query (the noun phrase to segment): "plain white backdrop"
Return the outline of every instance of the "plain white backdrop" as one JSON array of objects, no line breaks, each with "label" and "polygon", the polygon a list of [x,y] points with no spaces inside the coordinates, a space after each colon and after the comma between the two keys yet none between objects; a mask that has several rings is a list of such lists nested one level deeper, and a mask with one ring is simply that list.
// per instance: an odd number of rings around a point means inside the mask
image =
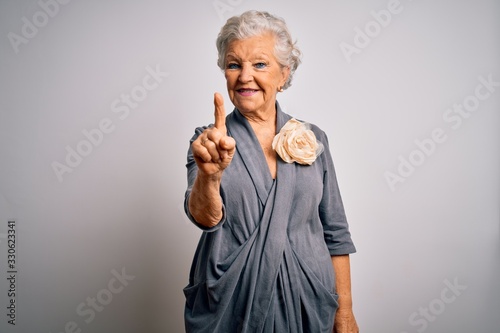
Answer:
[{"label": "plain white backdrop", "polygon": [[[188,144],[195,127],[213,122],[213,92],[223,92],[228,112],[232,109],[216,59],[215,39],[226,18],[249,9],[266,10],[284,18],[304,55],[291,87],[277,98],[287,113],[320,126],[328,135],[351,230],[358,252],[351,257],[355,313],[362,333],[455,332],[495,333],[500,326],[500,286],[497,279],[500,272],[500,178],[500,2],[492,0],[308,1],[215,0],[203,1],[87,1],[0,1],[0,309],[0,332],[183,332],[183,293],[200,231],[188,222],[181,209],[186,182],[185,163]],[[7,225],[8,219],[17,221],[16,326],[8,324]]]}]

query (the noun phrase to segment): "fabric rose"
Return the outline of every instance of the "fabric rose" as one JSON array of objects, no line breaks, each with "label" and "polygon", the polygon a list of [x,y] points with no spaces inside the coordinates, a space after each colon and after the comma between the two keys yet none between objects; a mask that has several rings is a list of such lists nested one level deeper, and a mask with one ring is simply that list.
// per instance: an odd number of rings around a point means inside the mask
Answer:
[{"label": "fabric rose", "polygon": [[283,126],[278,134],[273,138],[272,147],[283,160],[288,163],[296,162],[303,165],[311,165],[323,151],[324,147],[322,143],[317,140],[314,133],[310,128],[310,124],[304,123],[292,118]]}]

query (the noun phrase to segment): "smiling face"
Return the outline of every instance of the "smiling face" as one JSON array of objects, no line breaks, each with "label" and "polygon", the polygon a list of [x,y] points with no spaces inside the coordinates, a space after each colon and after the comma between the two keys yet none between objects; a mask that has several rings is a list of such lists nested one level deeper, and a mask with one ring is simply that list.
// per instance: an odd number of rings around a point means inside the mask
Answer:
[{"label": "smiling face", "polygon": [[246,117],[253,117],[266,118],[266,115],[274,115],[276,96],[279,88],[283,86],[288,78],[290,72],[288,67],[282,68],[274,55],[275,39],[270,33],[241,40],[236,40],[230,43],[226,54],[225,73],[229,97],[238,110]]}]

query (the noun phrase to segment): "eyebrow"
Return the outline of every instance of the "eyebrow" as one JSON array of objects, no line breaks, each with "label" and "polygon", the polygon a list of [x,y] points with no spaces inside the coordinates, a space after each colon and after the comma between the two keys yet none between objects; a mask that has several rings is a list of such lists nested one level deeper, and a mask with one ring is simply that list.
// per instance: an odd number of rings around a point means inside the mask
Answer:
[{"label": "eyebrow", "polygon": [[[260,60],[264,60],[269,61],[270,59],[270,57],[265,54],[260,54],[260,55],[252,57],[251,60],[251,61]],[[230,52],[226,54],[226,60],[228,60],[230,58],[234,60],[242,61],[241,60],[241,58],[235,54]]]},{"label": "eyebrow", "polygon": [[231,58],[235,59],[236,60],[241,60],[241,58],[237,56],[233,53],[227,53],[226,58],[226,59]]}]

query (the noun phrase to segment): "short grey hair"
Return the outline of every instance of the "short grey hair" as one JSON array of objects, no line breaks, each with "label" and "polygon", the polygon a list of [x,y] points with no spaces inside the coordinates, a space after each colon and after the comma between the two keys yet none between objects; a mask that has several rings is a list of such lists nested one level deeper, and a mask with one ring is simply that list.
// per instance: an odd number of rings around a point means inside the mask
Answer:
[{"label": "short grey hair", "polygon": [[281,67],[290,67],[290,73],[287,81],[282,88],[285,89],[290,86],[294,73],[301,61],[300,59],[301,53],[297,47],[295,42],[292,41],[291,35],[283,19],[272,15],[267,12],[251,10],[245,12],[239,16],[234,16],[228,19],[226,23],[221,29],[216,42],[218,53],[218,65],[223,71],[225,68],[225,59],[227,50],[230,43],[236,40],[240,40],[253,37],[267,33],[274,35],[276,40],[274,53]]}]

